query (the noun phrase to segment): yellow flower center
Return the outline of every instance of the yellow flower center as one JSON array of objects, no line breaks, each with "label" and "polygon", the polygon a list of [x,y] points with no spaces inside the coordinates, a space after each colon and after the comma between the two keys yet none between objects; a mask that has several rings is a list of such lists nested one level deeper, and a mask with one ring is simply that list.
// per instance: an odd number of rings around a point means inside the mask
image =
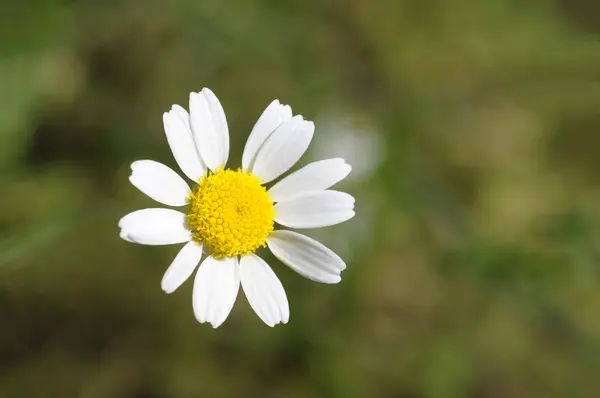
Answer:
[{"label": "yellow flower center", "polygon": [[261,186],[259,178],[248,172],[228,170],[218,170],[215,174],[211,173],[200,181],[191,194],[189,200],[189,209],[187,218],[188,226],[193,233],[194,240],[205,245],[214,257],[231,257],[255,252],[259,247],[264,246],[267,238],[273,230],[273,223],[274,213],[273,202],[263,186]]}]

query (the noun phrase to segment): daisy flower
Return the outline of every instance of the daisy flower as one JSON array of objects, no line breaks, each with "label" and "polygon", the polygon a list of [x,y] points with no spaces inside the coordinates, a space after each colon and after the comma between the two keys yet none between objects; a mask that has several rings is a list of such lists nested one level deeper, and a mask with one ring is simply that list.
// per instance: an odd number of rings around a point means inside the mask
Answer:
[{"label": "daisy flower", "polygon": [[269,265],[255,253],[259,247],[268,247],[276,258],[304,277],[322,283],[338,283],[346,266],[341,258],[322,244],[302,234],[284,229],[275,229],[275,224],[296,229],[325,227],[343,222],[354,216],[354,199],[350,194],[328,189],[348,175],[352,168],[342,159],[328,159],[311,163],[282,179],[268,189],[264,186],[289,170],[307,150],[314,133],[314,123],[303,119],[301,115],[293,116],[291,108],[275,100],[264,111],[252,129],[245,146],[240,169],[225,169],[229,154],[229,132],[224,110],[212,91],[206,88],[199,92],[190,94],[189,113],[177,104],[162,116],[168,142],[174,157],[181,170],[194,184],[193,189],[174,170],[153,160],[136,160],[132,165],[131,183],[150,198],[167,206],[187,206],[187,213],[165,208],[151,208],[134,211],[119,220],[120,236],[126,241],[148,245],[165,245],[185,243],[164,275],[160,286],[167,293],[172,293],[192,275],[202,258],[206,254],[196,273],[193,288],[193,312],[200,323],[208,322],[215,328],[221,325],[229,315],[241,286],[253,310],[269,326],[289,322],[289,305],[283,286]]}]

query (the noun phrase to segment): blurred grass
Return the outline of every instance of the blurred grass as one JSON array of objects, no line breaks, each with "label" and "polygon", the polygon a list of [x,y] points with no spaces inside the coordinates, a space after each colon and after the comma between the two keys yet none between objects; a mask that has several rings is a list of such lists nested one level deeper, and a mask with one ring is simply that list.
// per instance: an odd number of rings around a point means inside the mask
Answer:
[{"label": "blurred grass", "polygon": [[[178,0],[173,2],[32,0],[24,3],[8,0],[0,16],[0,178],[0,359],[0,397],[121,397],[144,398],[208,396],[477,398],[520,397],[598,397],[600,392],[595,373],[600,361],[599,199],[600,119],[600,19],[595,1],[489,0],[366,1]],[[232,166],[237,166],[248,131],[265,106],[275,97],[318,124],[315,141],[303,164],[315,158],[342,156],[355,166],[355,175],[340,187],[357,196],[357,217],[349,223],[312,233],[342,255],[349,263],[341,285],[325,286],[306,281],[267,255],[288,293],[291,309],[290,325],[265,328],[241,295],[229,319],[218,331],[197,323],[192,315],[190,282],[169,297],[159,289],[160,278],[178,249],[174,247],[138,247],[119,240],[116,223],[124,213],[154,205],[127,182],[129,162],[151,158],[175,167],[162,131],[161,114],[174,103],[185,105],[189,91],[211,86],[224,104],[232,136]]]}]

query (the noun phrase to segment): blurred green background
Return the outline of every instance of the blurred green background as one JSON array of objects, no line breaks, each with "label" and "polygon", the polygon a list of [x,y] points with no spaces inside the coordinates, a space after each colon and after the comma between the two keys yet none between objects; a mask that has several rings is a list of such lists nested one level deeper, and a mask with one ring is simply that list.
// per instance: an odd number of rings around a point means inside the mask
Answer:
[{"label": "blurred green background", "polygon": [[[600,4],[595,0],[301,0],[193,0],[147,1],[3,0],[0,18],[0,397],[162,398],[183,397],[404,397],[409,398],[600,397]],[[163,294],[159,281],[179,247],[146,247],[129,244],[118,238],[117,220],[127,212],[156,205],[128,183],[129,164],[136,159],[156,159],[176,169],[163,132],[161,116],[174,102],[186,106],[189,92],[206,86],[218,95],[227,113],[232,139],[231,166],[238,166],[247,134],[266,105],[276,97],[317,124],[315,140],[300,164],[324,157],[345,157],[355,168],[349,179],[339,186],[357,197],[357,217],[348,223],[308,233],[336,250],[349,263],[341,284],[332,286],[311,283],[267,255],[290,297],[290,324],[269,329],[254,314],[241,293],[227,322],[217,330],[194,321],[190,281],[172,295]]]}]

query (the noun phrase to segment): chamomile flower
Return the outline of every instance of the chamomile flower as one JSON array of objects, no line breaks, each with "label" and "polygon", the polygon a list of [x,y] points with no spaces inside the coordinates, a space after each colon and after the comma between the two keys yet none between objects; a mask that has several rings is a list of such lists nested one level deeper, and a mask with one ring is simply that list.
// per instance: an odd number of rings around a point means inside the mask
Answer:
[{"label": "chamomile flower", "polygon": [[268,247],[275,257],[304,277],[321,283],[338,283],[346,266],[343,260],[326,246],[304,235],[290,230],[276,229],[275,224],[294,229],[325,227],[343,222],[354,216],[354,199],[350,194],[328,189],[348,175],[352,168],[342,159],[328,159],[311,163],[282,179],[267,189],[264,185],[272,182],[290,169],[306,151],[313,137],[314,124],[299,115],[293,116],[291,108],[275,100],[264,111],[254,126],[246,143],[240,169],[225,169],[229,154],[229,133],[225,114],[219,101],[210,89],[205,88],[200,92],[190,94],[190,113],[176,104],[163,115],[166,136],[174,158],[184,174],[194,183],[193,187],[169,167],[151,160],[136,160],[131,166],[130,183],[154,200],[168,206],[187,206],[187,212],[164,208],[151,208],[134,211],[119,220],[120,236],[127,241],[147,245],[164,245],[185,243],[164,275],[161,285],[165,293],[172,293],[192,275],[197,267],[193,288],[193,310],[198,322],[209,322],[215,329],[226,320],[235,302],[240,285],[256,314],[269,326],[289,322],[289,306],[284,288],[270,266],[255,253],[259,247]]}]

